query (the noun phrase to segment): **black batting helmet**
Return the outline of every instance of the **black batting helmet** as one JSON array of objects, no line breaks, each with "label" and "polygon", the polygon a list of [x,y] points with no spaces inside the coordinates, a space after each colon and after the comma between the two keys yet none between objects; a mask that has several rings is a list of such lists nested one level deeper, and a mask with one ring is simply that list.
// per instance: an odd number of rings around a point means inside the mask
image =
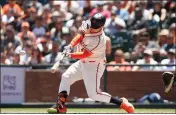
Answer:
[{"label": "black batting helmet", "polygon": [[106,22],[106,18],[103,14],[99,13],[97,13],[93,15],[90,20],[91,22],[91,28],[96,29],[100,28],[100,27],[104,26],[105,22]]}]

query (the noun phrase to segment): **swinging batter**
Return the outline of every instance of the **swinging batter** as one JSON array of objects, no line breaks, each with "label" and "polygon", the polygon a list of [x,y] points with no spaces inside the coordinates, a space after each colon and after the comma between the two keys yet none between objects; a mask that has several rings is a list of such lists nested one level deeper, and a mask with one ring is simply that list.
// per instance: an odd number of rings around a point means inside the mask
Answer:
[{"label": "swinging batter", "polygon": [[[96,13],[90,20],[84,21],[79,29],[79,33],[74,37],[72,41],[69,45],[65,47],[65,51],[67,52],[67,56],[74,59],[80,59],[80,60],[71,65],[62,76],[62,77],[59,89],[57,102],[56,105],[48,109],[48,113],[66,113],[67,110],[65,106],[66,99],[70,92],[70,86],[74,83],[79,80],[83,80],[89,97],[94,100],[102,102],[110,103],[114,103],[115,104],[122,109],[129,113],[133,113],[134,109],[133,105],[128,102],[127,99],[123,98],[118,99],[105,92],[101,92],[100,87],[100,80],[102,76],[105,69],[106,57],[105,59],[106,52],[105,54],[106,48],[106,40],[105,35],[103,29],[106,19],[102,14],[98,13]],[[71,49],[76,46],[78,46],[78,52],[72,53],[70,53]]]}]

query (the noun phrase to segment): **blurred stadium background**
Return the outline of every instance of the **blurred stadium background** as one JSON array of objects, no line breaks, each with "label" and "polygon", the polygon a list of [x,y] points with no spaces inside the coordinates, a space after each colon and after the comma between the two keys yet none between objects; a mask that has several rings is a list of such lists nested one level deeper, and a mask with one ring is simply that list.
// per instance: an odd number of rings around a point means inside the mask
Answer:
[{"label": "blurred stadium background", "polygon": [[[136,106],[136,113],[176,113],[176,92],[174,88],[170,93],[165,93],[161,75],[165,71],[175,71],[176,61],[175,54],[176,42],[176,3],[174,0],[164,1],[146,0],[124,1],[117,0],[111,1],[105,1],[77,0],[73,1],[35,0],[31,1],[25,0],[1,0],[0,14],[1,26],[1,91],[1,113],[46,113],[46,109],[55,103],[61,75],[69,66],[76,61],[66,58],[62,61],[62,65],[57,73],[51,74],[49,70],[57,59],[58,52],[62,52],[64,46],[68,45],[76,33],[83,20],[85,20],[97,12],[103,13],[107,18],[104,30],[107,37],[107,47],[106,51],[107,57],[107,67],[102,78],[101,89],[117,97],[125,97]],[[88,98],[82,81],[78,81],[72,86],[67,105],[69,113],[124,113],[114,105],[96,102]],[[25,50],[26,54],[22,56],[19,54],[20,50]]]}]

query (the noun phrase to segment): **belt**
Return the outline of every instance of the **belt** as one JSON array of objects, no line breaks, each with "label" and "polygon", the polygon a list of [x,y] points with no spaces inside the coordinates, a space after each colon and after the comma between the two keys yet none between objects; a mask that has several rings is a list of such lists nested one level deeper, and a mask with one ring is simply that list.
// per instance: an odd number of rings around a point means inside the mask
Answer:
[{"label": "belt", "polygon": [[[97,62],[99,61],[91,60],[92,61],[85,60],[81,60],[82,63],[92,63]],[[104,60],[105,63],[108,61]]]},{"label": "belt", "polygon": [[88,63],[86,62],[90,63],[97,62],[95,61],[89,61],[81,60],[82,63]]}]

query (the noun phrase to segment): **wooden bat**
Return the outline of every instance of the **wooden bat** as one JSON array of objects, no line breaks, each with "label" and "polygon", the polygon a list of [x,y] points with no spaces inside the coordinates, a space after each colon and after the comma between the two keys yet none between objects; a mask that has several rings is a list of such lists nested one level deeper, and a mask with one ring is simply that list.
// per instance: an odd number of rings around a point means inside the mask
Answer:
[{"label": "wooden bat", "polygon": [[51,69],[51,73],[55,73],[57,71],[61,61],[64,57],[66,53],[65,51],[63,52],[62,52],[59,58],[56,63],[55,63]]}]

